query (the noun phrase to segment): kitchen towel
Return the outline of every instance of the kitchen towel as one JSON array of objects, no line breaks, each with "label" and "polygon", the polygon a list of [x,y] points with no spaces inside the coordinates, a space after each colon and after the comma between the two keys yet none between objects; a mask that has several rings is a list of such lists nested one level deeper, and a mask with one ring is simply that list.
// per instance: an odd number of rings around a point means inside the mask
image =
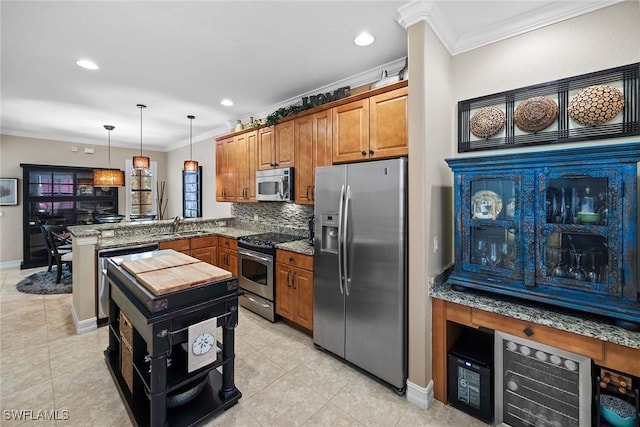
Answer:
[{"label": "kitchen towel", "polygon": [[188,373],[213,363],[217,358],[217,354],[219,350],[215,336],[217,325],[217,316],[192,325],[188,327],[188,367]]}]

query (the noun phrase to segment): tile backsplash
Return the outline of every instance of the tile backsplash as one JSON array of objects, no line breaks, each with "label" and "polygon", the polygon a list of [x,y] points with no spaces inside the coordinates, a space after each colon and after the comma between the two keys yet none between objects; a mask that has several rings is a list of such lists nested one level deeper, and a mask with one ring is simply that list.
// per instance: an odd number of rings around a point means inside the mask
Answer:
[{"label": "tile backsplash", "polygon": [[298,205],[291,203],[269,202],[263,202],[261,203],[233,203],[231,209],[232,216],[236,218],[236,226],[243,224],[250,228],[267,229],[280,229],[284,232],[298,235],[305,236],[308,230],[308,218],[314,214],[314,206]]}]

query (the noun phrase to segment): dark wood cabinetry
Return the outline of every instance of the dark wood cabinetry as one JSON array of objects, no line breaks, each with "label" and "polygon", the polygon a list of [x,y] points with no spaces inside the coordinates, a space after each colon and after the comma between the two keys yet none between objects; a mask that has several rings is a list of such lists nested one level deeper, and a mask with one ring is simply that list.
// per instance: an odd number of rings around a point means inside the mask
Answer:
[{"label": "dark wood cabinetry", "polygon": [[44,238],[39,227],[44,224],[71,225],[80,225],[91,224],[95,222],[95,215],[103,213],[118,213],[118,187],[93,187],[93,168],[59,166],[27,164],[21,164],[23,171],[23,260],[20,268],[30,268],[47,265],[47,250]]},{"label": "dark wood cabinetry", "polygon": [[610,317],[621,323],[640,324],[640,309],[637,259],[637,163],[640,159],[640,143],[625,144],[547,151],[541,153],[460,158],[447,160],[455,174],[455,234],[456,264],[449,280],[453,285],[474,288],[533,300]]}]

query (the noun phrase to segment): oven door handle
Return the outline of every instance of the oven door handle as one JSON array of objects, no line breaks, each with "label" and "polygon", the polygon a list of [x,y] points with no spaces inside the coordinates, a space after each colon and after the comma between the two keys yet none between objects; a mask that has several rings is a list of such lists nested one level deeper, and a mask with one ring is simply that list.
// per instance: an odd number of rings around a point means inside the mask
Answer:
[{"label": "oven door handle", "polygon": [[270,256],[269,258],[265,257],[259,256],[254,253],[250,253],[241,249],[238,249],[238,253],[245,256],[260,260],[266,262],[272,262],[273,260]]}]

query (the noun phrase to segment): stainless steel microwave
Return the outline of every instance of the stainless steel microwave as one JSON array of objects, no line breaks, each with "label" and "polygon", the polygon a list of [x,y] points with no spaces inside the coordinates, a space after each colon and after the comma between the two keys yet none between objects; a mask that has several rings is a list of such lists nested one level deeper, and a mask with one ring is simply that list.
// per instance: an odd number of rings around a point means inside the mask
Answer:
[{"label": "stainless steel microwave", "polygon": [[293,168],[289,167],[260,171],[256,171],[256,199],[259,201],[279,201],[288,202],[294,200],[293,179]]}]

